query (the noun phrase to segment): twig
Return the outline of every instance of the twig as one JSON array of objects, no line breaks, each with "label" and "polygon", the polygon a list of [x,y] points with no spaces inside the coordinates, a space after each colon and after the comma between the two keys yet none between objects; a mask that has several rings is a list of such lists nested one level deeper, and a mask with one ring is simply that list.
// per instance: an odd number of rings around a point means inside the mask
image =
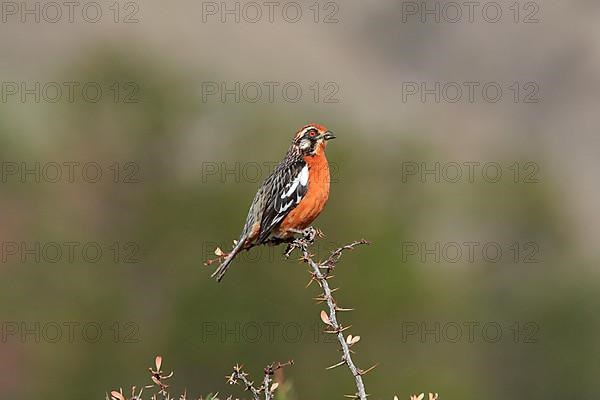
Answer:
[{"label": "twig", "polygon": [[336,334],[343,353],[341,362],[327,368],[330,369],[346,364],[354,377],[356,385],[357,391],[355,395],[347,396],[355,399],[366,400],[367,396],[362,378],[365,373],[369,372],[372,368],[365,371],[360,370],[354,363],[352,359],[350,347],[361,338],[349,336],[347,341],[344,337],[343,332],[349,327],[342,327],[337,318],[337,311],[346,310],[338,307],[332,294],[337,289],[331,289],[327,279],[331,277],[329,274],[339,260],[344,250],[353,250],[356,246],[370,243],[364,239],[353,242],[332,252],[329,258],[322,263],[318,263],[314,261],[308,249],[311,243],[312,245],[311,234],[307,233],[305,237],[297,239],[291,244],[286,253],[287,256],[296,248],[301,251],[303,261],[307,263],[311,268],[312,280],[316,280],[322,289],[323,295],[319,300],[327,302],[329,314],[323,313],[322,318],[323,322],[330,326],[331,330],[325,331],[328,333]]},{"label": "twig", "polygon": [[272,392],[269,390],[271,386],[271,377],[270,375],[265,373],[263,381],[263,386],[262,386],[265,390],[265,400],[271,400],[272,398]]},{"label": "twig", "polygon": [[260,400],[260,389],[254,388],[254,383],[248,379],[248,374],[242,370],[242,366],[236,364],[233,368],[233,372],[228,378],[228,384],[237,384],[240,380],[244,385],[246,390],[250,391],[252,395],[254,400]]},{"label": "twig", "polygon": [[283,363],[278,362],[268,365],[264,370],[264,378],[262,387],[265,393],[265,400],[272,400],[274,397],[274,392],[278,386],[279,383],[271,384],[273,374],[277,370],[286,366],[293,365],[293,360]]},{"label": "twig", "polygon": [[335,266],[340,259],[344,251],[349,250],[353,250],[356,246],[361,245],[367,245],[370,243],[366,240],[362,239],[353,242],[347,245],[341,247],[332,252],[328,259],[321,263],[322,265],[327,266],[331,268],[335,267]]},{"label": "twig", "polygon": [[264,370],[264,378],[261,386],[257,388],[254,386],[254,382],[250,381],[247,373],[243,371],[242,366],[238,365],[233,367],[233,373],[227,377],[228,384],[236,384],[241,381],[244,385],[246,390],[250,391],[254,400],[261,400],[261,394],[265,393],[265,400],[272,400],[274,397],[274,392],[278,386],[277,384],[271,384],[273,375],[275,371],[286,366],[293,365],[293,360],[283,363],[278,362],[268,365]]}]

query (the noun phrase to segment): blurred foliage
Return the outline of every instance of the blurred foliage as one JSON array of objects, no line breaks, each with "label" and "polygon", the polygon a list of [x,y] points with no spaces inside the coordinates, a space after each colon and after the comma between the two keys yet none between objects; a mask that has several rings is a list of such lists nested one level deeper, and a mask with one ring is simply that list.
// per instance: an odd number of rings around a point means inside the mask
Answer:
[{"label": "blurred foliage", "polygon": [[[261,248],[241,257],[220,286],[208,278],[211,271],[201,265],[217,244],[225,249],[238,234],[258,182],[233,175],[207,174],[206,166],[278,162],[296,129],[306,122],[272,105],[204,104],[200,98],[201,70],[194,77],[163,60],[111,48],[89,52],[56,74],[76,81],[137,83],[140,102],[127,104],[113,102],[27,105],[0,120],[0,154],[3,160],[99,162],[108,171],[109,164],[132,162],[139,164],[139,183],[88,182],[35,184],[3,183],[3,241],[89,241],[104,244],[136,242],[138,263],[113,262],[108,255],[98,263],[3,263],[0,287],[2,321],[97,322],[103,330],[100,342],[90,344],[77,335],[73,344],[64,338],[57,343],[11,340],[1,344],[3,364],[0,375],[11,377],[2,393],[8,398],[84,398],[146,379],[142,366],[157,353],[165,355],[178,374],[173,391],[230,393],[223,377],[237,361],[257,374],[262,366],[276,360],[295,360],[277,399],[336,398],[353,390],[347,370],[323,371],[338,357],[335,344],[327,343],[318,330],[319,306],[313,304],[314,289],[303,289],[308,277],[304,265],[281,257],[282,248]],[[358,309],[342,317],[362,339],[355,359],[362,366],[381,364],[365,381],[374,399],[435,389],[444,398],[534,398],[595,397],[598,373],[598,338],[598,279],[573,250],[571,231],[554,176],[544,175],[539,183],[420,183],[418,179],[402,180],[403,161],[456,161],[442,146],[419,139],[418,133],[375,128],[376,135],[356,129],[352,115],[331,115],[320,120],[339,136],[327,150],[335,169],[329,205],[316,224],[326,233],[322,255],[334,245],[364,237],[374,244],[346,256],[337,271],[340,305]],[[424,263],[414,256],[402,263],[402,242],[443,241],[457,241],[534,242],[539,244],[539,263],[486,262]],[[403,341],[404,323],[454,322],[498,322],[503,328],[502,341],[489,344],[479,334],[474,342],[420,341],[417,334]],[[539,325],[535,343],[514,342],[510,328],[514,323]],[[495,153],[494,159],[508,164],[539,158],[523,148]],[[262,330],[260,340],[249,340],[243,330],[256,325]],[[267,336],[269,324],[276,324],[273,341]],[[307,106],[302,115],[323,115]],[[132,333],[136,342],[126,343],[123,336]],[[113,326],[117,321],[119,337],[115,344]],[[134,322],[136,329],[124,329],[126,322]],[[286,341],[281,328],[291,327]],[[293,327],[302,329],[296,341]]]}]

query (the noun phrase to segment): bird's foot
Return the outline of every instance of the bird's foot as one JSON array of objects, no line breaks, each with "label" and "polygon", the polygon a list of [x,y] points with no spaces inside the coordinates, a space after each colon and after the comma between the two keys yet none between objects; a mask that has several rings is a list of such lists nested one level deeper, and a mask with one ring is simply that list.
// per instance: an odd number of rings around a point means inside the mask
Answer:
[{"label": "bird's foot", "polygon": [[317,236],[318,237],[325,237],[322,231],[312,226],[302,230],[298,230],[294,229],[289,231],[296,234],[303,235],[300,237],[291,239],[284,253],[284,258],[289,258],[294,249],[301,248],[305,248],[313,244]]},{"label": "bird's foot", "polygon": [[322,238],[325,236],[323,232],[319,229],[311,226],[301,231],[301,232],[303,236],[303,239],[307,241],[307,243],[312,245],[317,237]]},{"label": "bird's foot", "polygon": [[309,244],[313,244],[316,237],[320,237],[321,238],[325,236],[322,231],[314,227],[310,226],[302,230],[296,229],[290,229],[289,231],[295,234],[303,235],[301,236],[303,237],[299,238],[304,240]]}]

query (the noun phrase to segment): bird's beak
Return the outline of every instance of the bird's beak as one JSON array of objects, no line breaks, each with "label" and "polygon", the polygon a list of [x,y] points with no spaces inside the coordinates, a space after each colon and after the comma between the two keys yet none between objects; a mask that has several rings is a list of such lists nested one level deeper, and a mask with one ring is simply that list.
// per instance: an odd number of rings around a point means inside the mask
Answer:
[{"label": "bird's beak", "polygon": [[327,140],[335,139],[336,137],[331,131],[327,131],[323,136],[324,140],[329,141]]}]

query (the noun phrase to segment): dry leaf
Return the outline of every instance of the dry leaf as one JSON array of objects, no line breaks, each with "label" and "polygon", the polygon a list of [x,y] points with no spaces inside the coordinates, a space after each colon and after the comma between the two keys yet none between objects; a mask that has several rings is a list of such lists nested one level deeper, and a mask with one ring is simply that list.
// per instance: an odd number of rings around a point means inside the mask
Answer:
[{"label": "dry leaf", "polygon": [[360,341],[361,337],[359,336],[355,336],[349,335],[346,340],[347,344],[351,346],[352,345]]},{"label": "dry leaf", "polygon": [[332,326],[332,324],[330,320],[328,315],[327,314],[324,310],[322,310],[320,316],[322,321],[326,324]]},{"label": "dry leaf", "polygon": [[111,396],[116,400],[125,400],[125,398],[122,394],[122,393],[115,391],[111,391]]},{"label": "dry leaf", "polygon": [[271,386],[270,391],[272,392],[276,390],[278,388],[279,384],[277,381],[276,383],[275,383]]}]

